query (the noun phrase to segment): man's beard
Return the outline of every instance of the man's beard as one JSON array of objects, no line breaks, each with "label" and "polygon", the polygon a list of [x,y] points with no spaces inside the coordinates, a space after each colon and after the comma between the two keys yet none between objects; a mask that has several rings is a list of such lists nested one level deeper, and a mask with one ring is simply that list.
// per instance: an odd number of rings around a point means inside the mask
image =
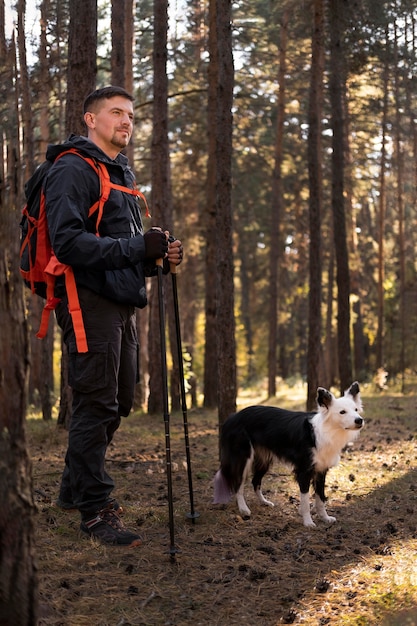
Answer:
[{"label": "man's beard", "polygon": [[128,133],[122,138],[117,135],[121,131],[116,131],[113,135],[111,142],[116,147],[121,149],[125,148],[128,144],[130,140],[130,136]]}]

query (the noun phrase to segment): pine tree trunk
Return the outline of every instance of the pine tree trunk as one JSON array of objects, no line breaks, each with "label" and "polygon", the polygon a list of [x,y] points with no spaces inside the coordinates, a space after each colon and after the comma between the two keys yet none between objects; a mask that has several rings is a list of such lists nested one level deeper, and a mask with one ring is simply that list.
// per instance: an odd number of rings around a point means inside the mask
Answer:
[{"label": "pine tree trunk", "polygon": [[[15,148],[18,144],[16,95],[11,88],[8,94],[8,122],[3,128],[7,143],[7,177],[9,185],[7,195],[3,186],[0,191],[0,324],[3,330],[0,334],[0,555],[0,624],[17,626],[35,626],[37,622],[38,583],[35,559],[34,526],[35,510],[32,491],[31,466],[26,444],[25,427],[27,392],[29,341],[23,294],[23,285],[18,270],[18,230],[19,214],[17,208],[20,204],[19,185],[21,162]],[[8,85],[16,84],[11,78],[15,70],[15,51],[12,44],[9,55],[3,45],[1,62]]]},{"label": "pine tree trunk", "polygon": [[345,209],[344,198],[344,170],[345,166],[344,149],[344,131],[343,94],[345,86],[345,73],[343,44],[344,32],[344,8],[342,0],[329,0],[329,24],[331,37],[330,76],[331,123],[333,132],[332,173],[332,198],[333,228],[336,263],[337,303],[337,329],[340,391],[348,388],[352,381],[352,361],[350,339],[350,282]]},{"label": "pine tree trunk", "polygon": [[[376,352],[376,369],[384,368],[384,290],[385,268],[384,254],[385,250],[385,239],[384,235],[385,231],[386,213],[386,173],[387,149],[388,98],[389,96],[388,88],[389,68],[388,63],[389,55],[387,49],[384,67],[383,80],[383,109],[381,127],[381,136],[382,134],[381,147],[379,185],[378,224],[378,294]],[[388,49],[388,27],[387,25],[385,30],[386,40],[386,46]]]},{"label": "pine tree trunk", "polygon": [[[172,232],[172,199],[168,136],[168,92],[167,59],[168,5],[167,0],[161,0],[154,5],[154,47],[153,51],[154,67],[154,96],[153,119],[152,154],[152,199],[151,199],[153,223]],[[148,409],[150,413],[163,413],[163,386],[161,354],[161,335],[162,327],[158,309],[158,280],[154,279],[151,284],[149,304],[149,390]],[[168,327],[173,365],[171,376],[171,407],[174,411],[179,408],[179,377],[173,304],[171,276],[162,276],[166,319],[161,321]]]},{"label": "pine tree trunk", "polygon": [[276,396],[277,356],[277,337],[279,289],[278,291],[279,277],[278,270],[282,256],[282,244],[281,237],[283,213],[282,198],[282,176],[283,144],[285,113],[285,103],[286,93],[285,89],[287,33],[289,14],[289,10],[284,10],[280,31],[279,63],[278,82],[279,87],[278,94],[278,107],[275,146],[275,159],[272,185],[271,230],[270,245],[270,259],[269,263],[270,271],[269,317],[268,364],[268,397]]},{"label": "pine tree trunk", "polygon": [[85,134],[82,112],[83,99],[96,88],[96,79],[97,67],[96,63],[97,35],[97,0],[70,0],[70,24],[68,48],[67,90],[66,126],[66,133]]},{"label": "pine tree trunk", "polygon": [[322,318],[321,314],[322,298],[321,220],[322,204],[322,152],[321,133],[324,57],[324,11],[323,0],[314,0],[313,8],[312,59],[309,110],[308,161],[309,175],[309,226],[310,244],[309,267],[309,316],[307,366],[307,410],[313,410],[316,405],[316,397],[319,380],[321,354]]},{"label": "pine tree trunk", "polygon": [[[67,99],[65,127],[68,134],[72,132],[81,134],[85,133],[82,111],[83,101],[87,95],[95,89],[96,71],[97,25],[97,0],[73,0],[70,4],[70,22],[67,85]],[[62,426],[68,427],[71,419],[72,391],[68,385],[66,354],[62,348],[61,377],[60,409],[57,423]]]},{"label": "pine tree trunk", "polygon": [[218,394],[218,405],[219,427],[229,414],[236,410],[237,387],[234,306],[234,272],[232,208],[231,203],[232,171],[232,113],[234,76],[231,31],[231,0],[210,0],[210,11],[215,10],[216,39],[217,43],[215,53],[217,57],[217,99],[215,132],[216,136],[216,181],[215,196],[217,201],[216,212],[216,273],[217,287],[216,310]]}]

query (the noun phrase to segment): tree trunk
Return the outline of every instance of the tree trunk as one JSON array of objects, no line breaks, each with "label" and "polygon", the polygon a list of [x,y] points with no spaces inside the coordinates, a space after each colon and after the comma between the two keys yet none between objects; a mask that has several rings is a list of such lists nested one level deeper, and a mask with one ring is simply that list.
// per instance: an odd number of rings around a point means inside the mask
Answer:
[{"label": "tree trunk", "polygon": [[388,26],[386,26],[385,33],[385,48],[386,46],[383,80],[383,111],[381,125],[381,150],[380,163],[379,186],[378,223],[378,291],[376,351],[376,370],[385,367],[384,358],[384,289],[385,267],[384,255],[386,203],[386,180],[387,136],[386,138],[388,118],[388,88],[389,66],[389,45]]},{"label": "tree trunk", "polygon": [[[133,41],[134,31],[133,0],[112,0],[111,5],[111,84],[125,88],[128,93],[133,93]],[[131,139],[127,147],[123,151],[127,156],[132,167],[134,170],[134,135],[133,133]]]},{"label": "tree trunk", "polygon": [[270,275],[269,314],[268,367],[268,397],[276,396],[277,356],[277,340],[278,306],[279,295],[278,290],[278,271],[279,263],[282,258],[281,223],[283,217],[282,196],[282,177],[283,143],[285,112],[285,89],[287,34],[289,12],[287,8],[283,14],[280,32],[279,59],[278,86],[278,105],[275,147],[275,160],[272,185],[271,230],[269,259]]},{"label": "tree trunk", "polygon": [[20,276],[15,271],[15,259],[18,251],[10,248],[10,241],[15,240],[16,214],[8,205],[0,210],[1,253],[0,258],[0,317],[2,327],[9,330],[0,334],[0,373],[2,392],[0,396],[0,497],[2,502],[0,517],[0,624],[18,626],[35,626],[37,622],[37,600],[38,586],[35,556],[34,522],[35,508],[32,492],[31,465],[26,445],[25,427],[26,407],[26,385],[28,373],[28,331]]},{"label": "tree trunk", "polygon": [[111,2],[111,81],[112,85],[124,87],[125,89],[126,67],[125,20],[127,7],[125,1],[113,0]]},{"label": "tree trunk", "polygon": [[39,53],[40,88],[38,93],[39,109],[39,128],[40,132],[39,149],[39,158],[36,154],[34,159],[39,162],[44,159],[46,152],[47,146],[50,140],[49,125],[49,110],[48,106],[49,100],[49,65],[48,52],[47,29],[47,22],[50,9],[50,0],[42,0],[40,7],[41,13],[41,29]]},{"label": "tree trunk", "polygon": [[[67,84],[67,97],[65,126],[67,134],[72,132],[80,134],[85,133],[82,108],[85,97],[95,89],[96,71],[97,25],[97,0],[72,0],[70,4],[70,21]],[[58,424],[68,427],[71,417],[72,391],[69,389],[65,354],[63,351],[61,365],[61,381],[60,406]]]},{"label": "tree trunk", "polygon": [[0,334],[0,499],[1,503],[0,522],[0,624],[18,626],[33,626],[37,625],[38,599],[38,582],[35,558],[34,523],[35,509],[32,492],[31,466],[26,444],[25,425],[27,392],[29,343],[22,284],[16,260],[19,253],[17,236],[19,216],[16,207],[21,204],[18,186],[21,164],[17,150],[18,140],[17,134],[18,120],[15,94],[12,85],[18,85],[11,78],[15,70],[15,51],[13,41],[8,55],[6,47],[2,45],[0,62],[4,72],[4,79],[10,87],[7,97],[8,111],[8,122],[2,127],[7,144],[7,160],[8,194],[1,186],[0,195],[0,323],[3,330]]},{"label": "tree trunk", "polygon": [[[34,404],[37,408],[41,407],[43,419],[48,420],[52,418],[52,410],[51,397],[53,390],[52,358],[53,332],[52,327],[44,341],[37,340],[34,335],[37,329],[44,303],[38,296],[28,297],[28,306],[32,323],[32,333],[30,345],[31,363],[29,383],[29,401]],[[35,169],[34,140],[32,100],[26,57],[25,32],[24,26],[25,20],[25,1],[18,1],[18,41],[22,99],[23,151],[23,174],[25,179],[29,178]],[[40,93],[44,93],[48,82],[45,76],[48,70],[45,58],[41,51],[46,53],[46,49],[40,49],[41,70],[44,81],[44,88]]]},{"label": "tree trunk", "polygon": [[333,294],[334,278],[334,247],[329,252],[328,267],[327,271],[328,277],[327,285],[326,308],[325,331],[325,338],[323,358],[323,373],[320,381],[320,385],[328,389],[334,385],[338,366],[337,349],[335,345],[335,339],[333,333],[333,314],[334,298]]},{"label": "tree trunk", "polygon": [[217,287],[216,310],[218,394],[218,404],[219,426],[224,422],[228,415],[236,410],[236,397],[237,393],[234,300],[233,232],[231,199],[232,173],[231,169],[232,155],[232,114],[234,73],[233,65],[231,29],[231,0],[210,0],[210,12],[214,12],[216,18],[210,20],[211,28],[215,23],[216,35],[216,46],[214,50],[210,50],[210,54],[216,56],[217,78],[217,98],[215,131],[216,137],[216,188],[212,191],[217,201],[216,210],[216,267]]},{"label": "tree trunk", "polygon": [[333,228],[336,262],[337,302],[338,306],[337,315],[338,358],[339,362],[339,382],[341,391],[347,389],[352,381],[352,363],[350,337],[350,283],[344,198],[344,133],[343,94],[345,86],[345,74],[343,42],[344,34],[344,5],[342,0],[329,0],[329,24],[331,37],[330,64],[330,78],[331,124],[333,133],[332,146],[332,198]]},{"label": "tree trunk", "polygon": [[[154,93],[153,116],[152,155],[152,203],[153,223],[172,232],[172,194],[171,189],[168,132],[168,92],[167,59],[168,5],[167,0],[161,0],[154,5],[154,48],[153,52],[154,66]],[[154,278],[152,284],[149,302],[149,388],[148,409],[149,413],[162,413],[163,409],[161,348],[161,329],[158,309],[157,282]],[[175,327],[175,321],[173,313],[172,283],[169,276],[163,276],[164,295],[173,365],[171,376],[171,407],[174,411],[180,407],[178,361],[177,356]]]},{"label": "tree trunk", "polygon": [[96,75],[97,71],[96,60],[97,38],[97,0],[70,0],[70,25],[68,47],[68,55],[66,111],[66,133],[85,134],[85,130],[82,112],[82,105],[84,100],[96,87]]},{"label": "tree trunk", "polygon": [[57,425],[62,427],[68,430],[69,428],[72,412],[72,390],[68,383],[68,352],[65,344],[61,338],[61,357],[60,380],[60,397],[59,412],[57,421]]},{"label": "tree trunk", "polygon": [[324,11],[323,0],[314,0],[313,7],[313,14],[312,53],[310,87],[308,153],[309,185],[310,194],[309,203],[309,229],[310,243],[309,266],[309,318],[307,362],[307,410],[313,410],[316,406],[316,398],[320,372],[322,320],[321,312],[322,298],[321,218],[322,206],[322,152],[321,131],[323,87],[324,53]]},{"label": "tree trunk", "polygon": [[405,244],[405,217],[403,191],[403,161],[401,127],[401,119],[400,112],[402,108],[402,103],[400,97],[400,79],[398,66],[399,60],[398,25],[395,23],[394,34],[394,55],[396,60],[395,64],[394,87],[395,111],[394,148],[396,163],[396,202],[398,214],[398,244],[399,266],[399,294],[400,298],[399,305],[400,331],[400,353],[399,366],[401,374],[401,390],[404,394],[405,388],[405,354],[406,332],[406,293]]},{"label": "tree trunk", "polygon": [[149,379],[148,370],[149,372],[148,357],[149,352],[148,349],[149,325],[148,306],[144,309],[137,309],[136,313],[137,323],[136,322],[139,342],[139,381],[135,388],[134,409],[143,409],[147,403],[148,399]]},{"label": "tree trunk", "polygon": [[217,361],[217,346],[216,313],[218,305],[217,301],[216,276],[216,262],[217,248],[216,237],[217,233],[216,228],[216,136],[215,132],[216,124],[217,89],[218,61],[216,52],[217,48],[216,13],[213,0],[210,2],[209,19],[209,38],[208,42],[210,58],[208,69],[208,110],[207,117],[208,139],[208,157],[206,187],[206,196],[207,202],[205,214],[205,326],[204,381],[204,408],[215,408],[218,403],[218,379],[217,368],[213,366]]}]

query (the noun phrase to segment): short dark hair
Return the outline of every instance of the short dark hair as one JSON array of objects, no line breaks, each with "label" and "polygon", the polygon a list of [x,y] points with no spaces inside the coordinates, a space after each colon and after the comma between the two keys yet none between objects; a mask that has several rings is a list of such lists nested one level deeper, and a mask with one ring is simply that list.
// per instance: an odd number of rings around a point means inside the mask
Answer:
[{"label": "short dark hair", "polygon": [[110,99],[117,96],[121,96],[133,102],[135,98],[123,88],[118,86],[108,86],[103,88],[98,89],[88,95],[84,102],[83,107],[83,113],[96,109],[96,106],[101,100]]}]

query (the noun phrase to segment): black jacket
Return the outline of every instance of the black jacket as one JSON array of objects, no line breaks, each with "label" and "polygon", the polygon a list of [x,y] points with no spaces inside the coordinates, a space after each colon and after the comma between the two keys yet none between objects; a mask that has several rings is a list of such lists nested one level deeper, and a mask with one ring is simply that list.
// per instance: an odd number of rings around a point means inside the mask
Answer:
[{"label": "black jacket", "polygon": [[[98,200],[100,191],[98,175],[91,166],[75,154],[65,154],[49,170],[44,186],[47,218],[52,247],[57,258],[61,262],[72,266],[77,283],[120,303],[133,305],[142,308],[147,304],[145,281],[145,246],[140,208],[137,199],[131,195],[112,188],[99,225],[99,237],[95,235],[96,214],[88,218],[88,210]],[[120,153],[113,161],[91,141],[85,137],[72,135],[64,144],[48,146],[47,159],[53,161],[61,151],[73,148],[105,164],[109,172],[111,181],[130,188],[134,187],[134,178],[126,157]]]}]

